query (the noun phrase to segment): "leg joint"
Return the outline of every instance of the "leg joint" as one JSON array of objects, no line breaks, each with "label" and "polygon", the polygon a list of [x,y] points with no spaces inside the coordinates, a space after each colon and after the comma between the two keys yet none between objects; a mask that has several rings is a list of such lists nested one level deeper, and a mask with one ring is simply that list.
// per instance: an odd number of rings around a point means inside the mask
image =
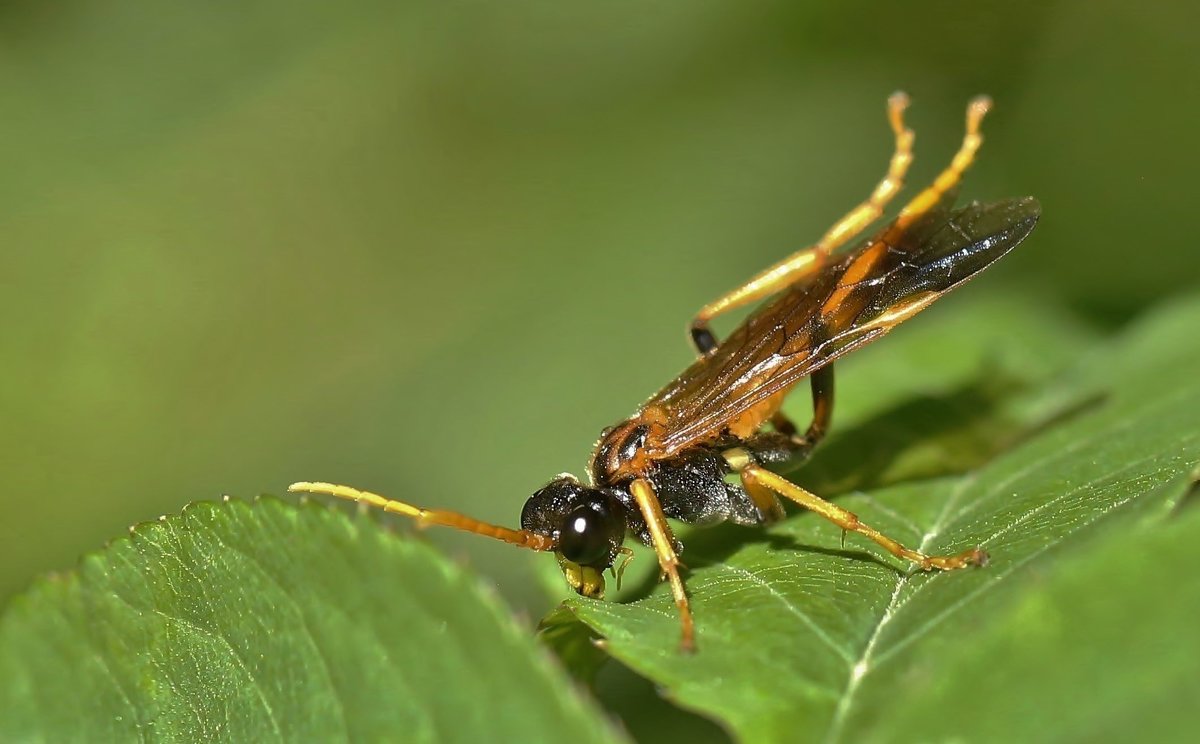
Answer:
[{"label": "leg joint", "polygon": [[718,342],[715,336],[705,322],[697,320],[693,322],[689,330],[692,342],[698,353],[703,355],[711,352],[717,347]]}]

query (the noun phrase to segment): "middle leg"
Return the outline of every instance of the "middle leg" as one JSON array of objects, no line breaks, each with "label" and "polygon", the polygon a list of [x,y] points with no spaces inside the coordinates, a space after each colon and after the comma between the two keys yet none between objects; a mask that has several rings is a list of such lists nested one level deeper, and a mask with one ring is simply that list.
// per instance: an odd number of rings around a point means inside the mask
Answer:
[{"label": "middle leg", "polygon": [[833,364],[829,363],[811,374],[810,379],[813,407],[813,418],[805,434],[801,436],[795,424],[781,411],[777,411],[771,418],[772,426],[780,433],[788,437],[795,449],[791,457],[809,452],[823,439],[831,424],[834,398],[834,381]]},{"label": "middle leg", "polygon": [[[833,406],[833,367],[831,363],[810,375],[813,400],[813,419],[804,435],[799,435],[796,425],[779,410],[770,419],[777,433],[759,433],[739,447],[732,448],[723,453],[725,460],[735,472],[741,473],[751,464],[766,463],[787,468],[795,467],[801,463],[824,436],[830,425]],[[785,515],[775,492],[763,484],[741,476],[741,484],[758,509],[765,524],[782,520]]]}]

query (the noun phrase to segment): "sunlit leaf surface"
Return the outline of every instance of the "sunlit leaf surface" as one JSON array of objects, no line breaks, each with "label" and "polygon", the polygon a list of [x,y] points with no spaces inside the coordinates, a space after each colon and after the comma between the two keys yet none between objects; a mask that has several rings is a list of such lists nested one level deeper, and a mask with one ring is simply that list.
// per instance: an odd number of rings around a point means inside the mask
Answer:
[{"label": "sunlit leaf surface", "polygon": [[198,504],[162,522],[142,526],[86,560],[77,572],[46,580],[16,602],[0,623],[0,739],[7,741],[459,741],[615,741],[611,727],[489,595],[482,594],[476,582],[419,543],[395,538],[370,522],[354,523],[321,506],[294,508],[270,499],[255,503]]}]

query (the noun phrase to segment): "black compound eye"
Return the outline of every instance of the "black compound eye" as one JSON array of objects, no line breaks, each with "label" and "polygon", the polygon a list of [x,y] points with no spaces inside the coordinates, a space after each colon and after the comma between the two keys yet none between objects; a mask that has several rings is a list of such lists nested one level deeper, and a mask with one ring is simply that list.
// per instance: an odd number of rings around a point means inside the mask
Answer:
[{"label": "black compound eye", "polygon": [[611,549],[609,534],[609,522],[613,518],[586,505],[581,505],[567,513],[560,531],[558,549],[567,560],[582,565],[596,565],[607,562]]}]

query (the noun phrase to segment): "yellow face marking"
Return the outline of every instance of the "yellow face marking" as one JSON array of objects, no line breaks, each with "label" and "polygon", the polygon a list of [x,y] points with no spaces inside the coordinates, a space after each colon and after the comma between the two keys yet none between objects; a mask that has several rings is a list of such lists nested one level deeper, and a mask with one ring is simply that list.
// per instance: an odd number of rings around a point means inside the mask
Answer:
[{"label": "yellow face marking", "polygon": [[577,593],[591,598],[602,599],[604,594],[605,583],[602,571],[590,566],[582,566],[566,559],[560,554],[556,554],[562,571],[567,582]]}]

